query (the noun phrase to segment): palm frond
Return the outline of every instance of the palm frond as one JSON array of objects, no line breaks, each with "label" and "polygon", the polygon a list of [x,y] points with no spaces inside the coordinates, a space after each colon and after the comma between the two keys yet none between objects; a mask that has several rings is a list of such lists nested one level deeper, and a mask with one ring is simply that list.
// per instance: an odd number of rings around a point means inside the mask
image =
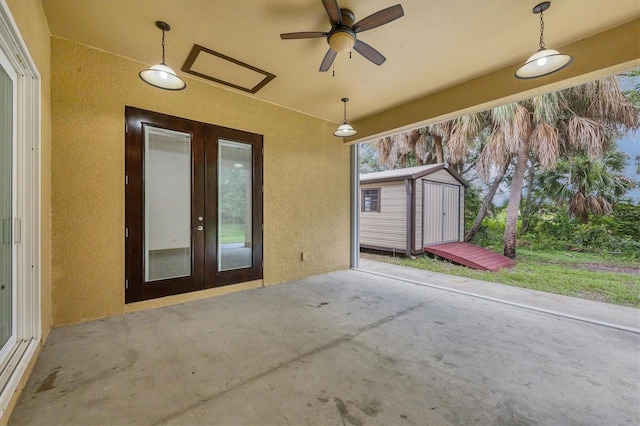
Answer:
[{"label": "palm frond", "polygon": [[476,165],[478,174],[483,181],[488,182],[495,167],[500,167],[510,161],[511,156],[506,144],[504,132],[500,128],[499,126],[494,126],[493,130],[488,137],[486,142],[477,160]]},{"label": "palm frond", "polygon": [[568,209],[569,213],[573,216],[578,217],[582,216],[585,212],[587,208],[586,199],[583,193],[577,192],[570,201],[568,205]]},{"label": "palm frond", "polygon": [[389,162],[390,157],[391,153],[391,149],[392,145],[389,137],[385,137],[377,139],[373,142],[372,146],[378,153],[378,162],[380,166],[386,167]]},{"label": "palm frond", "polygon": [[537,125],[541,123],[545,123],[550,124],[555,122],[560,114],[561,110],[561,106],[562,92],[551,92],[551,93],[540,95],[535,97],[531,100],[533,108],[533,124]]},{"label": "palm frond", "polygon": [[636,129],[640,127],[640,113],[630,102],[619,87],[618,81],[614,76],[601,79],[595,82],[595,92],[591,98],[591,102],[587,110],[589,117],[608,124],[612,126],[619,126],[627,130]]},{"label": "palm frond", "polygon": [[592,119],[573,115],[569,120],[567,127],[567,137],[569,144],[573,149],[586,151],[590,158],[595,158],[601,155],[604,149],[606,141],[604,125]]},{"label": "palm frond", "polygon": [[463,162],[469,148],[479,133],[483,130],[485,123],[484,118],[482,114],[470,114],[455,119],[449,137],[447,145],[447,149],[449,161],[455,164]]},{"label": "palm frond", "polygon": [[558,130],[545,122],[540,122],[534,129],[531,134],[530,141],[530,146],[541,166],[545,169],[550,169],[554,168],[558,159],[560,154],[559,149],[558,134]]}]

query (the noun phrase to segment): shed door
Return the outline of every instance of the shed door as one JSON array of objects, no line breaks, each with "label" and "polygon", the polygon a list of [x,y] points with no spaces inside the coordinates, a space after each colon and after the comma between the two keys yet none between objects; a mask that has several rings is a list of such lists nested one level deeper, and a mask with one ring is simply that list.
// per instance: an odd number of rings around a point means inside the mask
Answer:
[{"label": "shed door", "polygon": [[423,246],[459,241],[460,207],[459,202],[460,190],[459,186],[435,182],[423,181]]}]

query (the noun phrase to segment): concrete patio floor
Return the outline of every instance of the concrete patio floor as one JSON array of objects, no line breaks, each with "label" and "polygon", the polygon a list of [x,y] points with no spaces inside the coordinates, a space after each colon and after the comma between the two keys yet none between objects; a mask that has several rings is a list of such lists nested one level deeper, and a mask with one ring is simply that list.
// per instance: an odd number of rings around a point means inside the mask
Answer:
[{"label": "concrete patio floor", "polygon": [[[360,266],[377,274],[356,270],[341,271],[283,284],[55,329],[51,333],[9,423],[13,424],[251,424],[419,425],[474,424],[607,424],[640,424],[640,311],[591,301],[586,309],[580,299],[559,299],[502,286],[495,289],[480,282],[456,282],[457,277],[421,272],[366,261]],[[405,276],[398,280],[378,274],[404,271]],[[576,319],[560,316],[563,305]]]}]

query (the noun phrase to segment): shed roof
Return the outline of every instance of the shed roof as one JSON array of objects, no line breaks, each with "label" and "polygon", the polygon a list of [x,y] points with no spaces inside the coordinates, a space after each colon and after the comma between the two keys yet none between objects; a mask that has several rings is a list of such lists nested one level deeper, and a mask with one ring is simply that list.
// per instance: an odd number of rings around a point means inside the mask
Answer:
[{"label": "shed roof", "polygon": [[383,171],[364,174],[360,174],[360,183],[373,183],[393,181],[399,181],[408,179],[413,180],[420,178],[440,170],[444,169],[465,187],[469,187],[463,178],[458,175],[454,170],[450,169],[446,163],[435,164]]}]

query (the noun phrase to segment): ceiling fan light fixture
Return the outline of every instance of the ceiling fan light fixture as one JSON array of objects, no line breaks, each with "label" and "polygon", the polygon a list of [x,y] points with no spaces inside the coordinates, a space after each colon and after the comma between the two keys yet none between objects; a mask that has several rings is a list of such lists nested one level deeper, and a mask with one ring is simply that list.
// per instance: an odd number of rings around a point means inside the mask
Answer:
[{"label": "ceiling fan light fixture", "polygon": [[170,27],[167,23],[157,20],[156,25],[162,32],[162,62],[149,68],[139,72],[139,77],[148,84],[155,87],[167,90],[178,91],[186,88],[186,83],[169,67],[165,64],[165,31],[170,31]]},{"label": "ceiling fan light fixture", "polygon": [[344,104],[344,119],[343,124],[338,127],[333,133],[335,137],[348,137],[357,134],[357,132],[352,126],[348,124],[346,116],[346,103],[350,100],[347,98],[342,98],[341,100]]},{"label": "ceiling fan light fixture", "polygon": [[560,70],[568,66],[573,61],[573,57],[569,55],[560,53],[553,49],[546,49],[544,41],[544,27],[543,12],[550,7],[550,1],[537,4],[533,9],[533,14],[540,14],[540,29],[539,50],[527,59],[527,60],[515,73],[515,77],[521,79],[530,79],[545,76]]},{"label": "ceiling fan light fixture", "polygon": [[343,53],[351,51],[355,43],[355,38],[354,34],[347,30],[339,30],[334,33],[330,35],[328,39],[328,43],[331,49],[339,53]]}]

